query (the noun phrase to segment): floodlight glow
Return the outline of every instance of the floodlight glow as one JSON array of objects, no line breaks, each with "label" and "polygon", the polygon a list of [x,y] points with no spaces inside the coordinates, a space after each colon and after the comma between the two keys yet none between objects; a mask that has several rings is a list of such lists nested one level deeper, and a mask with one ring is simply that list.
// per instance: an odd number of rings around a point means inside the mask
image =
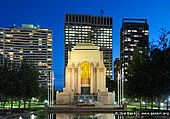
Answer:
[{"label": "floodlight glow", "polygon": [[123,98],[122,101],[125,101],[127,99]]},{"label": "floodlight glow", "polygon": [[164,105],[164,103],[160,103],[161,107],[165,106]]},{"label": "floodlight glow", "polygon": [[46,100],[44,100],[44,103],[47,104],[49,102]]},{"label": "floodlight glow", "polygon": [[168,101],[170,101],[170,97],[169,95]]},{"label": "floodlight glow", "polygon": [[35,115],[33,114],[32,113],[30,119],[35,119]]},{"label": "floodlight glow", "polygon": [[80,102],[82,102],[81,98],[79,101]]},{"label": "floodlight glow", "polygon": [[19,119],[23,119],[20,115]]}]

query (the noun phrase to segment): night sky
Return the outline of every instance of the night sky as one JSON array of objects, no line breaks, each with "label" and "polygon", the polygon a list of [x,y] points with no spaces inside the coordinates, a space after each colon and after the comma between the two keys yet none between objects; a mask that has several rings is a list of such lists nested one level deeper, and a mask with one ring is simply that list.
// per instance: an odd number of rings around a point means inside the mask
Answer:
[{"label": "night sky", "polygon": [[149,40],[155,39],[155,40],[159,38],[160,32],[160,28],[164,28],[170,31],[170,0],[0,0],[0,27],[10,27],[14,24],[19,27],[23,24],[29,24],[40,25],[41,27],[48,28],[53,30],[53,67],[55,79],[55,86],[57,90],[61,90],[63,88],[64,68],[64,17],[66,13],[81,14],[90,14],[96,16],[100,16],[100,12],[101,8],[104,11],[103,16],[109,16],[113,17],[113,59],[119,57],[120,47],[120,31],[121,23],[123,18],[144,18],[148,20],[149,28]]}]

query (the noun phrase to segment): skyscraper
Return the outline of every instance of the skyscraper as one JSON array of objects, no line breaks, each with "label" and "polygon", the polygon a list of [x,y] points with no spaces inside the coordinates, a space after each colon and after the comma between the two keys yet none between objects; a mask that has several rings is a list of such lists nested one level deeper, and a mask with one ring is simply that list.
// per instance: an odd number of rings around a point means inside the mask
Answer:
[{"label": "skyscraper", "polygon": [[140,52],[147,53],[148,49],[148,43],[149,27],[146,19],[128,19],[126,18],[122,20],[122,25],[120,35],[120,71],[118,74],[118,102],[119,106],[124,99],[124,81],[126,81],[126,75],[128,74],[127,70],[128,64],[129,66],[129,61],[132,60],[135,49],[135,48],[139,48],[140,50]]},{"label": "skyscraper", "polygon": [[120,58],[116,58],[114,62],[114,80],[118,80],[118,73],[120,70]]},{"label": "skyscraper", "polygon": [[7,58],[13,63],[16,65],[19,65],[20,61],[24,58],[25,58],[33,63],[33,64],[36,68],[40,74],[40,76],[39,80],[42,87],[47,87],[47,86],[49,75],[52,70],[52,31],[48,29],[37,27],[31,24],[23,24],[22,27],[17,27],[15,26],[7,28],[0,28],[0,54],[2,54],[3,58]]},{"label": "skyscraper", "polygon": [[121,40],[121,44],[120,42],[121,47],[120,56],[121,64],[121,68],[126,78],[127,71],[127,67],[129,63],[130,60],[132,60],[134,51],[136,47],[140,48],[140,52],[144,52],[147,53],[148,49],[148,43],[149,27],[146,19],[129,19],[125,18],[122,20],[121,35],[120,33]]},{"label": "skyscraper", "polygon": [[94,44],[99,47],[100,47],[100,50],[103,51],[104,55],[104,63],[106,67],[106,75],[110,78],[112,78],[112,17],[96,16],[89,15],[73,14],[66,14],[65,19],[65,66],[67,65],[68,59],[68,51],[71,51],[71,47],[72,49],[76,44],[86,42],[90,42]]}]

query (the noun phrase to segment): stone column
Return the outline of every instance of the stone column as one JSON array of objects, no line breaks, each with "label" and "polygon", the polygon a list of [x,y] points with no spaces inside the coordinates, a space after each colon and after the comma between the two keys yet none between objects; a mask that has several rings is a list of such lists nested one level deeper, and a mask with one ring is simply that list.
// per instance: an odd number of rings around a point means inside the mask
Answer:
[{"label": "stone column", "polygon": [[90,81],[90,94],[94,93],[94,82],[93,84],[94,79],[93,74],[93,67],[92,65],[90,71],[91,69],[90,74],[91,72],[90,76],[91,74]]},{"label": "stone column", "polygon": [[72,78],[71,85],[71,90],[73,90],[74,92],[75,87],[74,89],[75,79],[75,69],[76,68],[72,67],[72,75],[71,80]]},{"label": "stone column", "polygon": [[75,79],[74,81],[75,77],[75,69],[76,68],[72,67],[72,75],[71,80],[72,78],[71,85],[71,102],[73,102],[74,98],[74,90],[75,90],[74,86],[76,85],[74,85],[75,81],[74,83]]},{"label": "stone column", "polygon": [[81,70],[79,65],[78,67],[78,83],[77,87],[79,95],[81,92]]},{"label": "stone column", "polygon": [[96,79],[97,77],[96,83],[97,87],[97,93],[99,90],[98,89],[100,89],[100,79],[99,72],[99,68],[97,66],[96,71],[97,75]]}]

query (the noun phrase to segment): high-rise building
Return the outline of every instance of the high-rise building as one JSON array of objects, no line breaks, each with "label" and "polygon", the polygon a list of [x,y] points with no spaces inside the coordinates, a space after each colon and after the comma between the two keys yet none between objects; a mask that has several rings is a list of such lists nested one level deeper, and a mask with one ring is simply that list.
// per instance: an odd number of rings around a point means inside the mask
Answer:
[{"label": "high-rise building", "polygon": [[114,62],[114,80],[118,80],[118,73],[120,70],[120,58],[116,58]]},{"label": "high-rise building", "polygon": [[127,70],[127,66],[128,68],[129,62],[133,59],[133,55],[134,53],[136,48],[140,49],[139,52],[148,53],[148,43],[149,27],[146,19],[130,19],[124,18],[122,21],[122,25],[120,33],[120,73],[119,71],[117,78],[118,76],[118,104],[121,105],[121,103],[124,99],[124,81],[128,80],[127,79],[126,77],[128,73]]},{"label": "high-rise building", "polygon": [[68,58],[68,51],[72,51],[71,50],[72,47],[79,43],[90,42],[94,44],[100,48],[100,51],[103,51],[104,55],[104,62],[106,69],[106,75],[110,78],[112,78],[112,37],[112,17],[96,16],[89,15],[73,14],[66,14],[65,19],[65,66],[67,66]]},{"label": "high-rise building", "polygon": [[135,48],[137,47],[140,48],[140,52],[144,52],[147,53],[148,49],[148,43],[149,27],[146,19],[128,19],[126,18],[122,20],[122,24],[120,38],[121,36],[121,41],[120,45],[121,45],[120,55],[121,65],[121,71],[122,69],[123,73],[125,76],[124,78],[126,79],[127,70],[127,66],[128,66],[130,60],[132,60]]},{"label": "high-rise building", "polygon": [[42,87],[47,87],[49,75],[52,70],[52,31],[48,29],[40,28],[39,26],[35,27],[34,25],[30,24],[23,24],[22,27],[17,27],[15,26],[7,28],[0,28],[0,54],[2,54],[3,58],[7,58],[13,63],[17,65],[19,65],[20,61],[24,58],[25,58],[33,63],[33,64],[36,68],[40,74],[39,80]]}]

